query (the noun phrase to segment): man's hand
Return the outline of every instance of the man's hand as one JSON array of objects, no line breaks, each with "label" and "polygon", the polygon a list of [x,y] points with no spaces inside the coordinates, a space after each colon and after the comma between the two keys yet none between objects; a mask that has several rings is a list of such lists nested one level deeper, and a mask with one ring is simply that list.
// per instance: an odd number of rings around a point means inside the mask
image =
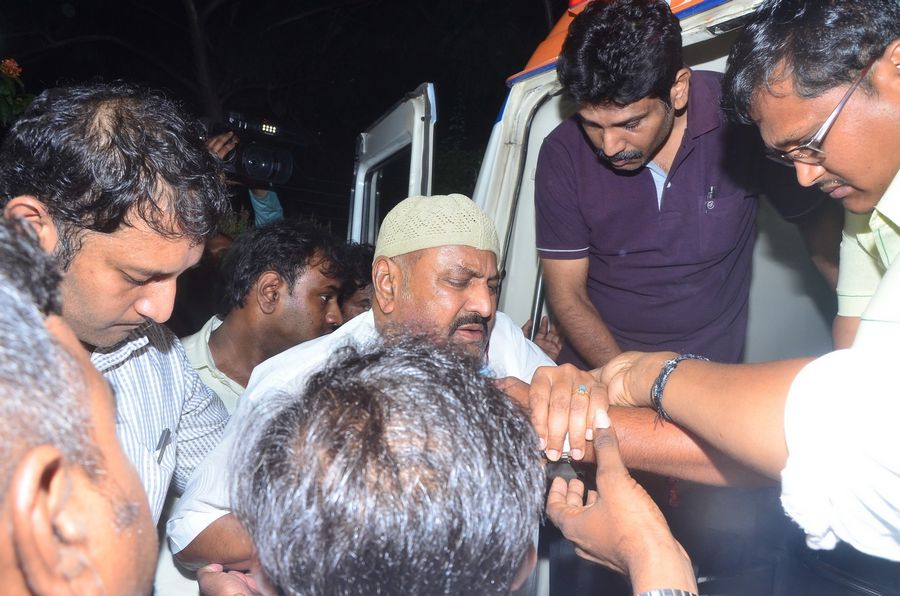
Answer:
[{"label": "man's hand", "polygon": [[197,578],[201,593],[206,596],[263,596],[263,593],[253,575],[236,571],[225,571],[223,566],[218,564],[211,564],[201,568],[197,572]]},{"label": "man's hand", "polygon": [[592,430],[590,424],[597,409],[607,410],[608,405],[605,389],[590,372],[582,371],[569,363],[556,367],[539,367],[533,376],[529,396],[529,408],[533,425],[548,459],[556,462],[564,450],[564,442],[567,435],[569,442],[569,456],[575,460],[582,460],[586,447],[585,440],[591,440]]},{"label": "man's hand", "polygon": [[696,584],[688,556],[672,535],[661,512],[643,488],[630,476],[622,460],[616,435],[604,410],[599,409],[594,420],[593,444],[597,463],[596,481],[597,491],[589,491],[584,505],[584,484],[575,478],[568,483],[561,477],[554,478],[547,500],[547,513],[552,521],[575,546],[578,555],[630,576],[634,592],[663,588],[677,588],[696,591]]},{"label": "man's hand", "polygon": [[[551,360],[556,361],[562,346],[560,337],[556,331],[550,327],[549,319],[546,315],[541,318],[539,327],[533,341],[539,347],[549,356]],[[521,328],[526,338],[530,336],[532,330],[533,320],[529,319]]]},{"label": "man's hand", "polygon": [[207,140],[207,146],[209,150],[222,160],[236,147],[239,142],[239,138],[234,133],[229,131],[212,137]]},{"label": "man's hand", "polygon": [[650,395],[653,384],[658,376],[663,365],[667,360],[676,356],[674,352],[645,353],[632,351],[623,353],[613,359],[598,372],[599,382],[606,388],[609,405],[618,406],[652,407]]}]

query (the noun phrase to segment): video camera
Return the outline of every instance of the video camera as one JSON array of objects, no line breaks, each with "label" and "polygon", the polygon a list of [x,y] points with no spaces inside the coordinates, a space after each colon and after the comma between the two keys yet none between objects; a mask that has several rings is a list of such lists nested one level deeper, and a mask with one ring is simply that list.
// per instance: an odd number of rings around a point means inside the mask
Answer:
[{"label": "video camera", "polygon": [[285,144],[289,135],[278,126],[266,120],[256,121],[247,120],[239,112],[228,112],[224,123],[212,123],[207,119],[200,118],[208,138],[230,131],[235,133],[241,141],[236,148],[223,158],[224,168],[229,177],[249,186],[257,187],[287,184],[293,173],[293,152],[291,147]]}]

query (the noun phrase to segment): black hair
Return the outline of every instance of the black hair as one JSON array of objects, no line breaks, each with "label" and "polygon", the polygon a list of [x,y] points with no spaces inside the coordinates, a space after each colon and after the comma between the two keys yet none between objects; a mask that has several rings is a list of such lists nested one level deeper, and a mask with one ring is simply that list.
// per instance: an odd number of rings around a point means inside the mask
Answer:
[{"label": "black hair", "polygon": [[233,500],[238,517],[251,536],[266,577],[280,595],[348,594],[415,595],[507,594],[541,520],[544,483],[535,434],[524,411],[479,372],[480,362],[448,345],[438,346],[429,338],[407,337],[362,349],[350,347],[338,352],[299,392],[272,395],[242,420],[241,435],[247,439],[235,453]]},{"label": "black hair", "polygon": [[625,106],[647,97],[660,99],[667,105],[671,105],[670,93],[678,72],[683,66],[680,23],[664,0],[594,0],[572,21],[557,64],[558,76],[565,91],[580,105],[606,105]]},{"label": "black hair", "polygon": [[761,4],[731,49],[723,83],[723,107],[733,119],[743,123],[752,123],[752,104],[757,93],[768,88],[775,81],[772,76],[791,77],[797,96],[808,98],[816,97],[833,88],[852,81],[865,66],[882,53],[889,43],[900,36],[900,2],[893,0],[767,0]]},{"label": "black hair", "polygon": [[366,243],[358,243],[352,242],[345,245],[342,249],[342,261],[344,273],[340,296],[341,303],[352,296],[355,292],[372,284],[372,267],[374,259],[374,245]]},{"label": "black hair", "polygon": [[251,289],[261,274],[268,271],[276,272],[284,280],[291,292],[295,283],[311,264],[314,258],[321,259],[324,275],[340,278],[343,273],[340,242],[329,232],[314,222],[284,220],[255,228],[240,236],[231,246],[222,261],[221,270],[222,291],[219,299],[218,316],[223,319],[234,309],[243,307]]},{"label": "black hair", "polygon": [[160,92],[120,82],[48,89],[36,97],[8,133],[0,149],[0,189],[5,199],[28,194],[43,202],[59,231],[58,259],[65,270],[79,249],[83,231],[109,233],[142,220],[153,230],[170,238],[187,236],[201,243],[215,232],[220,218],[230,206],[220,164],[202,141],[199,124]]}]

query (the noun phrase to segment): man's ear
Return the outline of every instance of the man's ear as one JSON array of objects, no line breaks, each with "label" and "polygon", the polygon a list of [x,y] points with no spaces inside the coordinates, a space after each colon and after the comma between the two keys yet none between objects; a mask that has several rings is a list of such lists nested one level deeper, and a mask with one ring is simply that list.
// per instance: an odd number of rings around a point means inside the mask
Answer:
[{"label": "man's ear", "polygon": [[271,271],[266,271],[259,276],[253,287],[254,297],[261,312],[268,315],[275,312],[284,295],[288,290],[286,282],[277,272]]},{"label": "man's ear", "polygon": [[534,545],[529,545],[528,549],[522,560],[513,580],[513,581],[509,591],[514,592],[520,588],[529,577],[534,569],[537,562],[537,554]]},{"label": "man's ear", "polygon": [[96,573],[91,564],[87,544],[88,527],[73,487],[73,469],[65,464],[61,452],[51,445],[43,445],[27,451],[17,464],[8,492],[13,498],[11,517],[12,521],[12,543],[25,581],[34,593],[82,593],[96,590]]},{"label": "man's ear", "polygon": [[884,51],[880,60],[876,62],[872,76],[872,83],[879,95],[879,96],[886,95],[896,97],[900,97],[900,37],[890,43]]},{"label": "man's ear", "polygon": [[47,252],[52,254],[56,248],[58,240],[58,230],[43,202],[31,195],[21,195],[11,199],[4,208],[4,217],[9,218],[18,217],[32,226],[37,234],[41,247]]},{"label": "man's ear", "polygon": [[675,81],[671,89],[670,96],[672,106],[677,111],[684,109],[688,101],[691,72],[688,68],[681,68],[676,74]]},{"label": "man's ear", "polygon": [[373,298],[378,305],[381,312],[389,314],[394,310],[396,302],[399,285],[402,274],[397,264],[389,258],[382,256],[378,256],[375,260],[373,264],[372,274],[373,284],[372,288]]}]

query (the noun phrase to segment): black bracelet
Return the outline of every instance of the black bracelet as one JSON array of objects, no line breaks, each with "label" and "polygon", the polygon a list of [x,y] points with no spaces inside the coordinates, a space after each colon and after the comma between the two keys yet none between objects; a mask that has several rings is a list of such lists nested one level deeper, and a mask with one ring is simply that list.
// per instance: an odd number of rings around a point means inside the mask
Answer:
[{"label": "black bracelet", "polygon": [[667,421],[673,420],[665,410],[662,404],[662,399],[664,390],[669,377],[682,360],[698,360],[709,361],[708,358],[698,355],[689,353],[685,353],[666,361],[663,365],[651,389],[651,402],[661,419]]}]

